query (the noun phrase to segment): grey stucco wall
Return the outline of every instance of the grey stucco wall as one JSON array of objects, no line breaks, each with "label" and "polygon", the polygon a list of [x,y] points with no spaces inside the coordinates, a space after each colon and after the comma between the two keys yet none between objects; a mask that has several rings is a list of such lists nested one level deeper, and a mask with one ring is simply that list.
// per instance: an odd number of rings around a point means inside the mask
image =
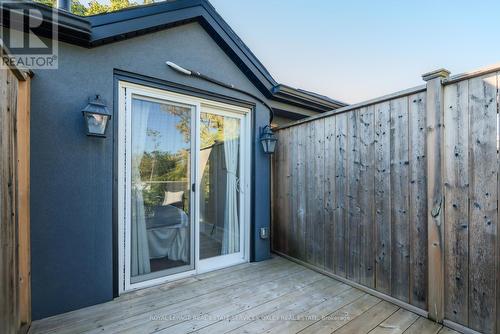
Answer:
[{"label": "grey stucco wall", "polygon": [[[59,47],[59,70],[36,70],[32,85],[31,110],[31,200],[32,306],[33,318],[37,319],[106,301],[113,299],[113,188],[114,136],[112,123],[108,130],[108,137],[104,139],[86,137],[81,110],[86,104],[89,96],[100,94],[113,111],[114,82],[113,69],[124,70],[151,77],[174,82],[251,101],[249,97],[173,72],[164,63],[168,60],[201,71],[220,80],[232,83],[259,96],[259,92],[197,22],[167,30],[91,49],[86,49],[62,43]],[[251,156],[255,160],[254,189],[257,195],[253,205],[253,260],[261,260],[270,257],[269,241],[260,239],[257,232],[260,227],[269,226],[269,158],[262,152],[258,138],[259,127],[268,122],[268,110],[257,103],[255,115],[254,151]],[[118,115],[114,115],[111,122],[116,122]]]}]

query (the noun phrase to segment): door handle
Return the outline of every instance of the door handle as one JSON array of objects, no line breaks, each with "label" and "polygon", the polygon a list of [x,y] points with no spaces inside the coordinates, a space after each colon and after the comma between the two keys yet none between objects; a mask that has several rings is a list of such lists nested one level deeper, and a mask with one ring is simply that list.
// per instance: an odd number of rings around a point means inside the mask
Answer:
[{"label": "door handle", "polygon": [[196,188],[195,187],[195,183],[192,183],[191,190],[194,194]]}]

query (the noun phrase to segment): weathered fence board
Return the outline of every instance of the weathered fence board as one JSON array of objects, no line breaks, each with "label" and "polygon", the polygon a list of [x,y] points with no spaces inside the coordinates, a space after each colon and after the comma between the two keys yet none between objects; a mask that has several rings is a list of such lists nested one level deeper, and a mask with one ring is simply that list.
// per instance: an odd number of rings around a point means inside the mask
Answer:
[{"label": "weathered fence board", "polygon": [[310,169],[311,176],[309,180],[312,191],[309,195],[311,215],[307,225],[312,237],[313,242],[310,245],[308,256],[312,264],[322,268],[324,267],[325,259],[324,247],[325,243],[324,234],[324,165],[324,144],[325,140],[324,133],[324,120],[320,120],[310,124],[310,148],[311,160],[309,160],[311,164]]},{"label": "weathered fence board", "polygon": [[375,154],[375,200],[375,224],[376,284],[376,289],[381,292],[388,294],[392,293],[391,292],[391,210],[390,153],[389,146],[390,148],[390,107],[389,102],[379,104],[375,105],[375,133],[376,137]]},{"label": "weathered fence board", "polygon": [[[486,333],[500,333],[500,244],[498,238],[498,208],[500,181],[498,175],[500,160],[497,150],[499,98],[498,93],[498,73],[490,70],[485,74],[446,79],[447,71],[441,70],[426,75],[427,89],[415,89],[375,100],[277,130],[279,146],[274,158],[274,183],[276,203],[274,223],[289,227],[284,235],[276,238],[285,238],[288,251],[278,250],[327,271],[397,299],[404,305],[428,311],[430,316],[458,329],[462,326]],[[283,210],[289,210],[288,222],[283,222]],[[296,152],[283,146],[296,147]],[[275,233],[281,233],[282,229],[274,228]]]},{"label": "weathered fence board", "polygon": [[335,191],[335,181],[336,177],[335,164],[335,147],[336,139],[335,118],[326,118],[325,120],[324,166],[324,200],[325,206],[324,227],[325,249],[325,269],[333,272],[335,269],[337,260],[335,252],[336,237],[335,224],[335,198],[337,195]]},{"label": "weathered fence board", "polygon": [[306,173],[307,165],[306,167],[307,137],[306,127],[298,127],[296,132],[298,145],[297,166],[297,186],[298,190],[297,195],[297,223],[300,234],[298,242],[298,252],[299,254],[298,258],[305,261],[306,259],[306,202],[307,194],[305,190],[307,186],[306,182]]},{"label": "weathered fence board", "polygon": [[283,228],[281,232],[285,236],[281,242],[281,247],[284,251],[289,252],[290,250],[289,244],[290,236],[290,225],[292,224],[291,215],[291,201],[289,189],[290,189],[290,172],[291,160],[290,153],[291,149],[290,145],[291,129],[288,128],[286,138],[283,142],[281,159],[282,161],[282,172],[287,181],[280,185],[280,190],[282,194],[282,201],[284,206],[288,208],[288,209],[281,212],[282,226]]},{"label": "weathered fence board", "polygon": [[17,168],[18,182],[17,186],[18,196],[18,206],[17,210],[18,224],[18,247],[19,269],[19,327],[27,329],[31,322],[31,277],[30,236],[30,80],[28,79],[24,81],[18,81],[17,118],[16,128],[17,134]]},{"label": "weathered fence board", "polygon": [[359,222],[360,265],[360,283],[371,288],[374,287],[374,226],[373,227],[374,203],[373,199],[374,193],[374,111],[373,105],[360,110],[359,117],[359,137],[357,138],[359,143],[359,161],[358,165],[359,173],[359,179],[357,196],[359,200],[361,218]]},{"label": "weathered fence board", "polygon": [[336,196],[334,196],[334,206],[335,210],[334,221],[334,231],[335,235],[334,244],[334,254],[336,260],[335,264],[334,273],[346,278],[347,272],[347,247],[348,243],[347,224],[347,210],[348,206],[347,197],[347,143],[348,139],[347,130],[347,114],[342,114],[335,117],[335,164],[333,167],[335,170],[335,186]]},{"label": "weathered fence board", "polygon": [[[281,215],[280,210],[286,210],[287,208],[283,206],[282,202],[281,197],[282,196],[280,186],[283,182],[281,174],[283,163],[280,156],[283,150],[282,147],[282,141],[283,140],[278,140],[276,147],[276,152],[273,158],[273,178],[272,183],[273,199],[272,197],[273,205],[273,212],[272,216],[274,223],[271,228],[273,249],[279,251],[283,251],[280,243],[283,236],[280,230],[282,227]],[[284,136],[285,130],[280,135],[280,139],[282,139],[285,135]]]},{"label": "weathered fence board", "polygon": [[494,332],[496,312],[495,306],[496,264],[497,198],[497,150],[496,146],[497,134],[497,93],[496,74],[475,78],[469,81],[469,103],[470,125],[469,137],[470,149],[470,192],[469,253],[471,266],[469,268],[469,327],[476,330],[490,333]]},{"label": "weathered fence board", "polygon": [[444,172],[445,210],[446,214],[445,221],[445,318],[467,326],[468,320],[468,264],[469,258],[468,253],[469,249],[468,240],[468,206],[469,194],[468,163],[469,143],[468,139],[469,129],[468,90],[468,81],[463,81],[445,87],[444,115],[446,126],[444,130]]},{"label": "weathered fence board", "polygon": [[408,218],[409,204],[408,184],[409,178],[408,167],[409,163],[408,130],[408,103],[407,98],[399,98],[391,101],[390,105],[391,119],[391,143],[390,147],[391,155],[391,171],[390,175],[391,181],[392,250],[391,291],[391,295],[406,302],[409,302],[409,222]]},{"label": "weathered fence board", "polygon": [[359,283],[360,279],[360,251],[359,228],[361,217],[361,212],[359,192],[361,191],[359,162],[361,158],[359,146],[359,109],[348,115],[348,136],[347,155],[348,167],[347,198],[348,204],[347,227],[348,242],[347,263],[347,278]]},{"label": "weathered fence board", "polygon": [[312,264],[315,264],[314,248],[320,246],[316,244],[314,232],[314,218],[313,213],[315,204],[314,199],[316,195],[314,180],[314,168],[313,166],[315,161],[314,156],[314,147],[315,143],[314,128],[314,123],[310,123],[305,126],[306,130],[306,140],[304,144],[305,148],[304,162],[305,172],[305,183],[304,181],[305,189],[305,218],[306,261]]},{"label": "weathered fence board", "polygon": [[423,93],[408,96],[409,116],[409,204],[409,224],[410,232],[409,236],[410,248],[410,303],[425,310],[427,306],[427,221],[427,209],[426,156],[425,142],[426,126],[426,94]]},{"label": "weathered fence board", "polygon": [[289,131],[290,131],[288,141],[288,153],[289,157],[288,168],[289,172],[288,181],[288,192],[290,209],[288,215],[289,222],[288,239],[289,237],[288,249],[291,256],[297,257],[299,253],[297,247],[297,240],[300,235],[297,224],[297,215],[293,213],[297,211],[297,203],[296,198],[297,190],[297,156],[298,152],[297,147],[297,137],[295,133],[298,128],[290,128]]}]

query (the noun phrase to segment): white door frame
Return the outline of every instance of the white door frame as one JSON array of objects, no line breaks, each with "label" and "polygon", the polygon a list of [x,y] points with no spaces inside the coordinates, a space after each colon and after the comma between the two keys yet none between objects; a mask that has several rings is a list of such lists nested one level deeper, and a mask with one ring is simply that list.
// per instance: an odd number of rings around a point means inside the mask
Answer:
[{"label": "white door frame", "polygon": [[[118,266],[119,294],[126,292],[183,278],[197,274],[230,266],[249,261],[250,245],[250,206],[251,134],[251,110],[246,108],[154,88],[119,80],[118,88],[118,184]],[[191,149],[196,154],[191,154],[191,182],[195,181],[195,193],[191,196],[191,220],[191,246],[191,261],[194,265],[194,269],[183,272],[136,283],[130,283],[130,243],[125,241],[130,239],[130,207],[125,203],[130,203],[130,192],[128,188],[131,183],[131,167],[127,160],[127,154],[131,149],[131,141],[126,139],[131,138],[131,103],[133,95],[192,106],[194,111],[191,118],[192,122],[192,132]],[[200,188],[201,174],[199,170],[200,132],[200,112],[205,112],[231,116],[241,119],[240,191],[240,223],[241,229],[240,252],[203,260],[199,260],[199,238]]]}]

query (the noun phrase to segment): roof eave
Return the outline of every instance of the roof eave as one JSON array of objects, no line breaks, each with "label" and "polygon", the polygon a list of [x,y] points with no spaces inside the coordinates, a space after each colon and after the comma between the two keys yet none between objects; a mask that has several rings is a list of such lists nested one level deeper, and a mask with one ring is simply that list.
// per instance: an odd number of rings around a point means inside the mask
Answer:
[{"label": "roof eave", "polygon": [[[82,46],[88,47],[91,34],[91,26],[88,20],[79,16],[69,13],[68,12],[30,1],[23,0],[18,2],[7,2],[2,4],[2,9],[4,12],[11,9],[35,9],[39,11],[45,19],[39,27],[33,28],[29,28],[42,36],[49,38],[53,37],[53,30],[50,28],[54,25],[57,25],[57,31],[58,39],[61,41]],[[10,15],[1,15],[5,22],[0,23],[4,26],[10,26]],[[35,19],[33,11],[26,11],[23,13],[29,13],[27,16]],[[29,20],[24,19],[21,24],[26,25],[28,24]]]},{"label": "roof eave", "polygon": [[324,112],[336,109],[347,106],[348,104],[328,98],[322,98],[313,94],[309,94],[305,91],[296,89],[285,85],[280,84],[273,88],[273,99],[291,104],[302,107],[308,108],[312,108],[319,112]]}]

